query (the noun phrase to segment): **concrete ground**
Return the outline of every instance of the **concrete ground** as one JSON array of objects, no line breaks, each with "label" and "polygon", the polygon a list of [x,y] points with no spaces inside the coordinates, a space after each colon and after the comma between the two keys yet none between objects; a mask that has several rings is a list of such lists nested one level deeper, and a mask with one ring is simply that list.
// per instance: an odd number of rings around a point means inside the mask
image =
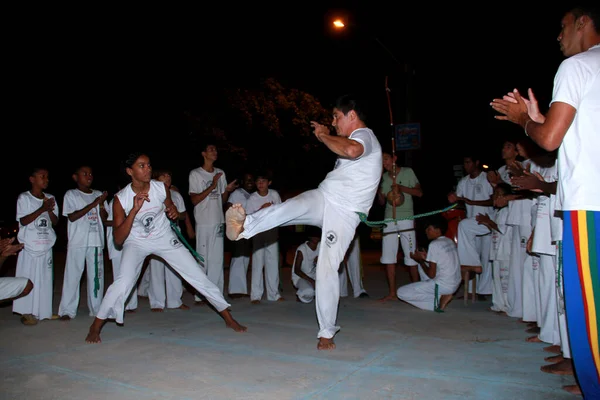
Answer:
[{"label": "concrete ground", "polygon": [[[487,301],[466,305],[455,299],[444,313],[421,311],[399,301],[382,304],[376,301],[386,293],[385,275],[376,251],[363,251],[364,284],[370,298],[341,298],[337,323],[343,327],[335,338],[337,350],[317,351],[317,325],[314,304],[307,305],[296,302],[290,280],[290,268],[282,268],[285,302],[250,304],[248,298],[230,300],[234,317],[249,328],[245,334],[228,330],[218,314],[209,307],[194,306],[192,293],[184,292],[184,302],[192,307],[189,311],[150,312],[147,298],[141,298],[136,314],[127,314],[124,327],[109,322],[104,327],[101,344],[86,344],[84,340],[92,318],[88,316],[84,280],[79,313],[73,321],[44,321],[34,326],[23,326],[8,303],[0,307],[0,399],[87,399],[264,399],[494,399],[567,399],[576,397],[563,391],[561,386],[575,383],[573,376],[556,376],[539,371],[549,353],[542,351],[546,344],[527,343],[526,325],[488,311]],[[56,267],[54,310],[58,309],[63,271]],[[407,282],[406,272],[399,268],[399,285]],[[110,266],[107,262],[107,284],[111,282]],[[56,266],[61,265],[60,254],[56,254]]]}]

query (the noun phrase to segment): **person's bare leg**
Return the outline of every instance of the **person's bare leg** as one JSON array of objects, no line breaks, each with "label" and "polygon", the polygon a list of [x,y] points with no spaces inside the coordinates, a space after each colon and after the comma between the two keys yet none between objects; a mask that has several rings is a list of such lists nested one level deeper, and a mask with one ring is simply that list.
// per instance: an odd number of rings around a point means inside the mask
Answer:
[{"label": "person's bare leg", "polygon": [[454,296],[451,294],[446,294],[448,295],[443,295],[440,297],[439,304],[439,308],[442,310],[444,310],[453,299]]},{"label": "person's bare leg", "polygon": [[545,357],[544,360],[551,363],[556,363],[560,362],[564,360],[564,358],[562,354],[557,354],[559,355]]},{"label": "person's bare leg", "polygon": [[220,314],[226,322],[226,326],[232,329],[237,332],[246,332],[248,328],[238,323],[232,316],[229,310],[225,309],[225,310],[221,311]]},{"label": "person's bare leg", "polygon": [[385,302],[391,300],[397,300],[396,289],[396,278],[395,280],[396,272],[396,264],[386,264],[386,272],[388,283],[388,287],[389,291],[388,295],[384,297],[379,300],[381,302]]},{"label": "person's bare leg", "polygon": [[562,353],[561,348],[559,345],[553,345],[542,348],[546,352],[561,354]]},{"label": "person's bare leg", "polygon": [[319,340],[317,347],[318,350],[332,350],[336,348],[333,338],[326,338],[320,337]]},{"label": "person's bare leg", "polygon": [[418,282],[420,281],[420,278],[418,270],[418,266],[414,265],[415,266],[408,266],[409,270],[409,276],[411,283]]},{"label": "person's bare leg", "polygon": [[241,204],[234,204],[225,212],[226,228],[226,235],[229,240],[235,241],[243,230],[243,226],[246,216],[246,212]]},{"label": "person's bare leg", "polygon": [[567,385],[563,386],[563,389],[568,392],[572,394],[578,395],[582,395],[582,393],[581,389],[578,384],[573,384],[575,385]]},{"label": "person's bare leg", "polygon": [[548,365],[545,365],[540,368],[542,372],[544,372],[559,375],[573,375],[573,364],[571,359],[564,359],[557,363],[552,364]]},{"label": "person's bare leg", "polygon": [[151,308],[151,311],[154,312],[162,312],[164,311],[163,308]]},{"label": "person's bare leg", "polygon": [[185,304],[182,303],[179,307],[175,308],[177,309],[184,310],[188,310],[191,308]]},{"label": "person's bare leg", "polygon": [[527,342],[534,343],[540,343],[542,342],[536,334],[535,336],[531,336],[526,339]]},{"label": "person's bare leg", "polygon": [[106,322],[106,320],[100,319],[96,317],[93,322],[89,329],[88,335],[86,337],[85,341],[92,344],[95,343],[101,343],[100,333],[102,328]]}]

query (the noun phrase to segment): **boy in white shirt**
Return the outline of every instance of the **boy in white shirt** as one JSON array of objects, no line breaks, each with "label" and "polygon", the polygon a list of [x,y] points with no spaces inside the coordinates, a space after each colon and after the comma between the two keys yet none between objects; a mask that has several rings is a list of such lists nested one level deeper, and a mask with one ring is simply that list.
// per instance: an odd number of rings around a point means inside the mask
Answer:
[{"label": "boy in white shirt", "polygon": [[33,286],[31,295],[13,300],[13,312],[21,314],[21,322],[26,325],[35,325],[39,320],[52,319],[53,277],[53,258],[52,249],[56,240],[56,234],[53,227],[58,223],[59,210],[54,196],[43,191],[47,189],[49,182],[49,173],[47,169],[41,168],[35,168],[29,178],[31,189],[19,195],[17,201],[18,241],[25,246],[18,254],[15,277],[26,278],[32,282]]},{"label": "boy in white shirt", "polygon": [[[263,269],[264,271],[264,280],[266,283],[266,290],[267,300],[272,301],[284,301],[279,292],[280,273],[279,272],[279,228],[275,227],[257,234],[252,239],[252,266],[251,289],[250,295],[252,304],[259,304],[264,292],[263,277]],[[256,190],[248,199],[246,209],[248,215],[275,204],[281,204],[281,199],[279,193],[275,190],[269,188],[272,182],[268,173],[258,173],[255,180]]]},{"label": "boy in white shirt", "polygon": [[103,254],[105,233],[104,226],[108,215],[106,209],[108,205],[106,201],[107,193],[92,189],[93,177],[92,168],[86,165],[81,165],[75,172],[72,177],[78,188],[69,190],[65,193],[63,207],[63,216],[68,217],[68,245],[62,293],[58,314],[61,320],[69,320],[75,317],[79,303],[80,282],[85,266],[87,278],[87,300],[90,316],[95,316],[99,309],[104,294],[104,265]]},{"label": "boy in white shirt", "polygon": [[293,285],[297,289],[296,296],[298,302],[308,303],[313,302],[315,295],[316,264],[318,255],[321,236],[321,230],[315,227],[308,227],[307,232],[308,240],[298,246],[294,258],[291,276]]},{"label": "boy in white shirt", "polygon": [[461,282],[461,274],[457,248],[453,240],[445,236],[447,222],[442,216],[428,220],[425,231],[429,242],[428,251],[420,250],[410,254],[411,258],[417,262],[421,281],[408,284],[401,287],[396,291],[399,299],[424,310],[433,311],[443,311],[451,300],[454,293],[458,288]]}]

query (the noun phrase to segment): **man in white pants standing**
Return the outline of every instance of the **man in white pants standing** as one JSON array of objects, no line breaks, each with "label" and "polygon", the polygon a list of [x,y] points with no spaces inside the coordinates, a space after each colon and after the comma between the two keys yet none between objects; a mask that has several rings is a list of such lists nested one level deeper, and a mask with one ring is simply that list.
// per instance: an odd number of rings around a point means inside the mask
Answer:
[{"label": "man in white pants standing", "polygon": [[333,338],[340,328],[336,323],[339,300],[339,267],[354,236],[360,220],[359,213],[368,214],[378,189],[381,176],[382,153],[380,144],[373,132],[365,123],[365,115],[361,106],[352,96],[347,95],[338,98],[333,109],[333,125],[338,135],[332,136],[327,126],[311,121],[314,135],[338,156],[334,169],[329,173],[316,189],[307,191],[280,204],[270,206],[247,216],[243,207],[239,204],[231,205],[226,214],[226,235],[231,240],[238,240],[252,237],[257,234],[278,226],[295,225],[311,225],[320,227],[322,231],[316,274],[316,311],[320,328],[318,334],[319,341],[317,348],[321,350],[331,350],[336,347]]}]

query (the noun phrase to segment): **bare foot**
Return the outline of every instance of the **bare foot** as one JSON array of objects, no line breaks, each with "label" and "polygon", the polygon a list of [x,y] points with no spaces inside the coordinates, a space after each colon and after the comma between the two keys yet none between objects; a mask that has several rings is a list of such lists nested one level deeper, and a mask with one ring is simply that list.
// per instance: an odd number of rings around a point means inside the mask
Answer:
[{"label": "bare foot", "polygon": [[128,309],[124,311],[127,313],[136,313],[136,309]]},{"label": "bare foot", "polygon": [[194,305],[195,304],[197,306],[205,306],[206,304],[206,302],[202,301],[195,301]]},{"label": "bare foot", "polygon": [[232,316],[229,310],[227,309],[225,310],[224,310],[220,313],[224,319],[226,323],[226,326],[232,329],[237,332],[246,332],[248,328],[238,323]]},{"label": "bare foot", "polygon": [[563,361],[564,359],[563,355],[561,354],[558,355],[545,357],[544,360],[547,362],[553,363],[557,363]]},{"label": "bare foot", "polygon": [[259,304],[260,304],[260,300],[253,300],[252,299],[251,304],[256,304],[254,305]]},{"label": "bare foot", "polygon": [[536,336],[532,336],[527,338],[526,341],[532,343],[540,343],[542,342],[537,335]]},{"label": "bare foot", "polygon": [[86,337],[85,341],[90,344],[101,343],[100,332],[102,328],[106,321],[98,318],[96,317],[93,322],[89,329],[89,331]]},{"label": "bare foot", "polygon": [[442,310],[444,310],[447,306],[453,299],[453,295],[449,294],[447,295],[443,295],[440,297],[439,304],[439,308]]},{"label": "bare foot", "polygon": [[238,203],[239,204],[234,204],[229,208],[225,214],[226,226],[226,235],[228,239],[233,241],[237,240],[240,234],[243,230],[243,225],[245,220],[246,214],[244,209],[242,205]]},{"label": "bare foot", "polygon": [[568,392],[572,394],[578,395],[582,395],[582,392],[580,387],[576,384],[572,385],[567,385],[563,386],[563,389]]},{"label": "bare foot", "polygon": [[175,308],[177,309],[184,310],[188,310],[191,308],[185,304],[182,303],[179,307]]},{"label": "bare foot", "polygon": [[163,308],[151,308],[151,311],[154,312],[162,312],[164,311]]},{"label": "bare foot", "polygon": [[285,298],[283,297],[281,297],[276,301],[280,302],[285,301]]},{"label": "bare foot", "polygon": [[564,360],[554,364],[545,365],[540,368],[542,372],[544,372],[559,375],[573,375],[573,365],[571,359],[562,359]]},{"label": "bare foot", "polygon": [[332,350],[336,348],[333,338],[326,338],[320,337],[319,340],[317,347],[318,350]]},{"label": "bare foot", "polygon": [[58,318],[62,321],[67,321],[71,320],[71,317],[67,315],[63,315]]},{"label": "bare foot", "polygon": [[384,303],[391,300],[398,300],[398,299],[396,295],[388,295],[378,300],[380,303]]},{"label": "bare foot", "polygon": [[559,345],[552,345],[550,346],[545,347],[542,349],[546,352],[558,354],[560,354],[562,353],[561,348]]}]

